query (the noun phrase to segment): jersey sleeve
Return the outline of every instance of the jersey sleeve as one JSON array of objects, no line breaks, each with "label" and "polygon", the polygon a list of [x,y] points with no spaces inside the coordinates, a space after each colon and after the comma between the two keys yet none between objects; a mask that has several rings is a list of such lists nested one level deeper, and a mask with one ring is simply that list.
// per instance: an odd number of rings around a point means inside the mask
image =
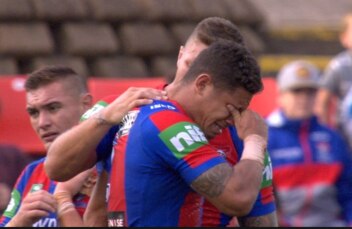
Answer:
[{"label": "jersey sleeve", "polygon": [[[252,209],[248,215],[243,217],[252,217],[263,216],[272,212],[276,211],[276,207],[275,202],[273,186],[272,182],[273,176],[272,165],[269,153],[267,151],[265,155],[264,166],[263,177],[259,194],[254,205]],[[239,154],[239,157],[241,157],[244,148],[242,140],[238,136],[235,128],[230,128],[232,139]]]},{"label": "jersey sleeve", "polygon": [[215,149],[210,146],[204,134],[198,126],[193,121],[183,114],[181,113],[169,110],[155,113],[150,116],[150,122],[146,122],[146,126],[142,128],[149,131],[143,132],[144,140],[149,143],[147,147],[153,148],[158,147],[157,151],[157,157],[160,158],[175,170],[178,171],[181,176],[189,185],[200,175],[211,168],[221,163],[226,163],[225,159],[219,155]]}]

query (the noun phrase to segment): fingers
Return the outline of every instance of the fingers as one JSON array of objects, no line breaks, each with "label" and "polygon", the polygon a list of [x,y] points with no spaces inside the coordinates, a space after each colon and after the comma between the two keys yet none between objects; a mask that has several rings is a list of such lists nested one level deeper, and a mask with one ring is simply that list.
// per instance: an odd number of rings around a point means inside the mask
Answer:
[{"label": "fingers", "polygon": [[166,100],[168,99],[166,91],[156,89],[152,88],[142,88],[130,87],[121,95],[114,102],[120,106],[125,108],[121,110],[129,110],[135,107],[145,105],[152,103],[153,99],[162,100]]},{"label": "fingers", "polygon": [[122,94],[117,98],[108,106],[103,110],[101,112],[100,119],[104,119],[106,123],[111,124],[115,124],[119,123],[122,119],[124,115],[125,115],[131,110],[136,107],[152,103],[152,99],[168,99],[166,91],[156,89],[152,88],[147,88],[139,87],[141,88],[134,87],[130,87]]},{"label": "fingers", "polygon": [[233,118],[233,120],[234,124],[239,122],[241,117],[241,116],[240,112],[233,106],[234,105],[228,104],[227,107]]},{"label": "fingers", "polygon": [[150,104],[153,102],[153,99],[160,100],[167,100],[168,98],[167,93],[166,91],[149,88],[138,88],[137,91],[138,89],[140,93],[136,93],[137,97],[133,102],[133,107],[145,105]]},{"label": "fingers", "polygon": [[79,192],[90,177],[94,171],[93,169],[89,169],[87,170],[82,172],[71,179],[65,182],[59,182],[56,187],[55,189],[55,193],[62,192],[66,192],[70,194],[72,196],[71,197],[75,195]]},{"label": "fingers", "polygon": [[52,195],[46,191],[44,190],[38,190],[40,191],[33,192],[28,194],[24,199],[23,203],[27,209],[37,209],[44,210],[52,212],[54,212],[56,208],[56,201]]},{"label": "fingers", "polygon": [[16,219],[22,222],[25,222],[25,225],[30,225],[34,223],[41,218],[45,216],[48,216],[50,212],[55,212],[56,210],[56,201],[52,195],[51,194],[44,190],[40,190],[35,192],[30,193],[25,197],[17,214],[16,215]]},{"label": "fingers", "polygon": [[267,127],[264,119],[257,113],[249,109],[243,110],[245,111],[239,112],[236,108],[231,105],[227,105],[227,107],[232,116],[237,131],[240,138],[243,139],[250,135],[255,134],[261,136],[265,139],[267,139]]},{"label": "fingers", "polygon": [[164,99],[168,99],[167,94],[167,92],[163,90],[160,90],[152,88],[143,88],[131,87],[125,92],[128,96],[129,97],[135,99],[157,99],[159,100]]}]

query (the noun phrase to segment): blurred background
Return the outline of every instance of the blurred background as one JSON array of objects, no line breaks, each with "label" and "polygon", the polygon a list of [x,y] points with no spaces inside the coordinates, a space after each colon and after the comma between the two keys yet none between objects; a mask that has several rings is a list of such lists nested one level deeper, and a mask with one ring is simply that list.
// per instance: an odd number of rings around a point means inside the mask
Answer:
[{"label": "blurred background", "polygon": [[272,76],[282,64],[293,58],[300,57],[308,58],[322,68],[330,57],[342,50],[338,37],[339,26],[342,16],[352,9],[352,0],[193,0],[4,0],[0,0],[0,75],[26,74],[43,65],[57,63],[67,64],[81,74],[91,77],[108,77],[119,78],[168,76],[174,72],[178,49],[195,25],[202,19],[209,16],[221,16],[231,20],[240,27],[251,50],[257,55],[262,67],[263,75]]},{"label": "blurred background", "polygon": [[[22,76],[45,65],[56,64],[64,64],[90,79],[90,88],[96,99],[116,90],[119,85],[121,91],[130,85],[139,86],[149,86],[173,76],[179,48],[199,21],[208,16],[221,16],[234,22],[240,29],[248,46],[256,56],[262,69],[262,75],[266,79],[264,97],[255,98],[252,104],[264,117],[275,105],[275,86],[273,81],[278,70],[286,63],[294,59],[306,59],[314,63],[322,70],[331,58],[343,49],[338,39],[342,17],[352,10],[352,0],[193,0],[0,0],[0,143],[16,144],[26,152],[43,154],[43,147],[31,128],[25,109],[25,105]],[[124,80],[117,84],[115,80]]]}]

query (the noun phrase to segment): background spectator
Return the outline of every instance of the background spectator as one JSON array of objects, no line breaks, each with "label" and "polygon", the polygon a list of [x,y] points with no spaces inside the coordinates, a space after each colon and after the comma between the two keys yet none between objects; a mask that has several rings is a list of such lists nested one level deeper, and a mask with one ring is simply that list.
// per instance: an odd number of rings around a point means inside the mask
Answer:
[{"label": "background spectator", "polygon": [[341,124],[342,122],[341,129],[342,131],[349,144],[350,149],[352,149],[352,87],[350,87],[350,88],[344,99],[341,102],[341,108],[339,117],[340,119]]},{"label": "background spectator", "polygon": [[[340,129],[342,124],[338,118],[340,110],[340,103],[346,95],[348,91],[352,84],[352,13],[348,13],[343,19],[342,22],[342,30],[340,36],[340,41],[345,50],[336,55],[329,63],[326,68],[322,76],[321,83],[321,87],[317,96],[316,111],[318,115],[321,122],[325,124],[329,124]],[[333,105],[334,99],[336,99],[336,113],[331,114],[330,110]]]},{"label": "background spectator", "polygon": [[319,73],[318,69],[310,63],[301,61],[294,61],[284,66],[278,74],[278,87],[279,91],[278,100],[279,109],[270,114],[267,120],[269,125],[268,150],[272,159],[273,171],[273,181],[279,204],[278,213],[281,226],[346,226],[352,224],[352,164],[347,145],[339,133],[319,122],[317,118],[313,113],[313,107],[318,87]]}]

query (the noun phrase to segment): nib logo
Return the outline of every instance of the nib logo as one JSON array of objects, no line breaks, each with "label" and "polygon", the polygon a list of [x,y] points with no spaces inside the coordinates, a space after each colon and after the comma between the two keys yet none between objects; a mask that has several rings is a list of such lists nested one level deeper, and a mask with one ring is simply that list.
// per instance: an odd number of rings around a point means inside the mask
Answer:
[{"label": "nib logo", "polygon": [[204,134],[199,127],[194,124],[187,122],[180,122],[168,128],[159,134],[160,137],[177,158],[182,158],[189,153],[193,151],[202,146],[208,142]]}]

